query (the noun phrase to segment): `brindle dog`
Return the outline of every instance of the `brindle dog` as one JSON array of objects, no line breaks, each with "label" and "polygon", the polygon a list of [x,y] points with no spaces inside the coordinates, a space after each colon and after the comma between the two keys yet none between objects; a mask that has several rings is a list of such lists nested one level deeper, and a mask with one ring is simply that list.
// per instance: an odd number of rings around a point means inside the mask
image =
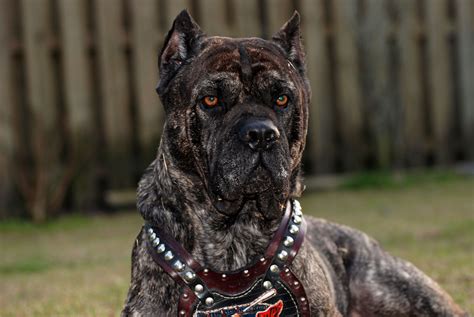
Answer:
[{"label": "brindle dog", "polygon": [[[300,165],[306,138],[310,89],[305,72],[304,55],[300,39],[299,16],[297,12],[270,41],[257,38],[238,39],[206,36],[184,10],[176,19],[166,38],[159,60],[160,80],[157,90],[166,111],[166,121],[156,160],[148,168],[139,184],[138,195],[138,208],[145,221],[159,227],[173,237],[203,265],[217,271],[228,271],[240,269],[262,255],[280,222],[286,201],[301,194]],[[307,216],[308,230],[305,241],[291,267],[305,287],[313,316],[467,316],[438,285],[412,265],[384,252],[376,242],[363,233],[347,227]],[[132,279],[122,316],[176,316],[178,299],[182,287],[172,279],[153,261],[146,248],[145,233],[142,229],[136,240],[132,254]]]}]

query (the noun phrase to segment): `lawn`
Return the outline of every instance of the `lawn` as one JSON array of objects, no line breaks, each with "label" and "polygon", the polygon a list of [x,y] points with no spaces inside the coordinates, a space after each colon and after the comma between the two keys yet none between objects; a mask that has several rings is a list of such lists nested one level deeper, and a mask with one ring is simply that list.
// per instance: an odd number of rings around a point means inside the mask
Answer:
[{"label": "lawn", "polygon": [[[130,273],[130,252],[135,236],[141,225],[141,220],[136,212],[125,212],[110,216],[67,216],[44,225],[36,225],[18,221],[0,222],[0,316],[118,316],[127,291]],[[358,228],[372,235],[389,251],[412,262],[437,280],[465,308],[474,314],[474,178],[449,177],[417,182],[406,182],[399,186],[384,182],[365,186],[356,180],[347,183],[338,190],[305,194],[301,201],[305,212]]]}]

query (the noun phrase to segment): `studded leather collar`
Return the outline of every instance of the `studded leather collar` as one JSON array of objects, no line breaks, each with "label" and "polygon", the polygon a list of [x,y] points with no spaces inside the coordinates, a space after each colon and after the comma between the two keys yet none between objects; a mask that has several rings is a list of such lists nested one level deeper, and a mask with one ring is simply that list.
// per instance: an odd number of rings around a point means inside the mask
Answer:
[{"label": "studded leather collar", "polygon": [[288,203],[280,225],[268,246],[265,253],[256,263],[238,271],[228,272],[216,272],[202,266],[174,239],[160,229],[149,224],[144,224],[148,237],[148,250],[154,261],[177,282],[184,286],[178,305],[178,316],[236,316],[252,316],[265,317],[288,316],[310,316],[310,310],[304,287],[291,270],[290,266],[303,242],[306,228],[300,205],[296,199]]}]

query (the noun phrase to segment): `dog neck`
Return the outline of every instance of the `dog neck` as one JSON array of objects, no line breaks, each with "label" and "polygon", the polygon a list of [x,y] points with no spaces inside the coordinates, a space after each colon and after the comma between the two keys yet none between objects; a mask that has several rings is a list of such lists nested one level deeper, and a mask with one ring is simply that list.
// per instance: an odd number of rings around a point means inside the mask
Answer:
[{"label": "dog neck", "polygon": [[195,228],[198,233],[196,238],[203,256],[203,261],[214,270],[227,271],[237,270],[248,265],[252,262],[261,257],[268,245],[280,223],[280,218],[269,222],[259,216],[260,214],[254,204],[247,204],[232,223],[228,225],[226,224],[216,227],[216,220],[211,217],[206,216],[204,211],[196,224]]},{"label": "dog neck", "polygon": [[[300,282],[290,269],[293,260],[298,253],[304,239],[306,227],[301,210],[301,206],[296,199],[288,202],[281,222],[271,241],[262,255],[250,265],[235,270],[217,271],[207,263],[203,265],[192,255],[160,228],[146,222],[144,227],[146,248],[153,261],[176,282],[185,286],[181,294],[178,307],[179,315],[190,316],[195,307],[207,311],[206,316],[211,311],[216,311],[229,308],[229,300],[236,301],[234,309],[238,312],[244,312],[263,301],[277,296],[274,301],[278,300],[280,311],[283,307],[283,298],[290,296],[292,301],[286,304],[286,311],[293,315],[301,309],[303,313],[302,316],[309,316],[310,309],[305,291]],[[242,302],[243,297],[248,299],[248,303]]]},{"label": "dog neck", "polygon": [[280,223],[281,219],[266,220],[258,210],[257,204],[252,203],[246,204],[240,213],[232,219],[215,211],[211,203],[203,193],[204,189],[197,186],[200,182],[197,176],[187,174],[174,167],[172,161],[165,160],[163,155],[158,155],[157,159],[149,166],[139,184],[137,206],[145,221],[161,228],[177,241],[200,262],[213,270],[222,271],[236,270],[246,266],[263,254]]}]

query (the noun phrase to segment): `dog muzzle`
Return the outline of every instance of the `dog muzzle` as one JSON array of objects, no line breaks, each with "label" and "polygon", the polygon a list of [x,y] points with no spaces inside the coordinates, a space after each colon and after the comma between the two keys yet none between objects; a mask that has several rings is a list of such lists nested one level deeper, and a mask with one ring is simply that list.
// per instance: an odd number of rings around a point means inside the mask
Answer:
[{"label": "dog muzzle", "polygon": [[156,227],[145,223],[145,228],[148,235],[148,251],[156,263],[177,282],[184,286],[178,303],[178,316],[216,317],[226,316],[245,317],[310,316],[310,309],[304,287],[290,269],[291,264],[298,252],[304,239],[306,224],[303,218],[300,204],[296,199],[288,203],[280,225],[262,257],[254,264],[237,271],[227,272],[216,272],[202,266],[174,239]]}]

